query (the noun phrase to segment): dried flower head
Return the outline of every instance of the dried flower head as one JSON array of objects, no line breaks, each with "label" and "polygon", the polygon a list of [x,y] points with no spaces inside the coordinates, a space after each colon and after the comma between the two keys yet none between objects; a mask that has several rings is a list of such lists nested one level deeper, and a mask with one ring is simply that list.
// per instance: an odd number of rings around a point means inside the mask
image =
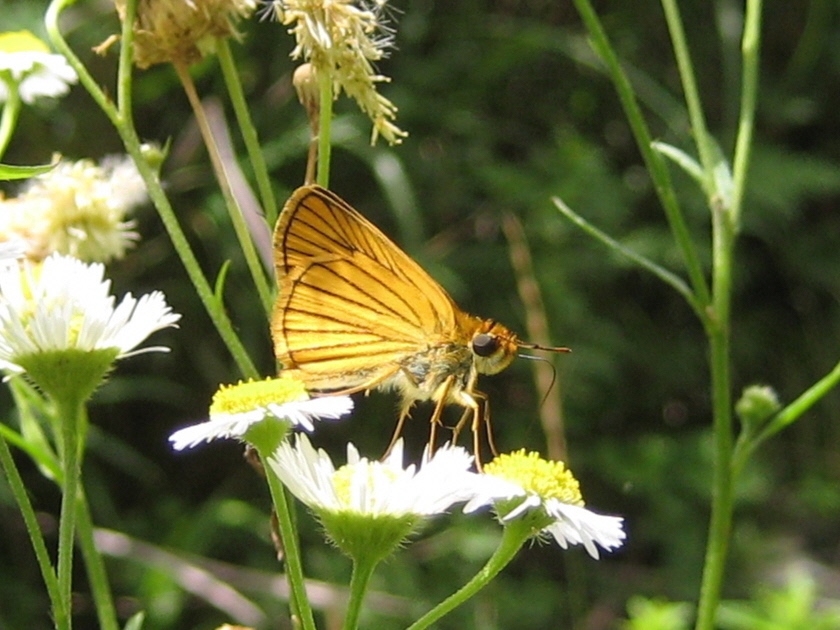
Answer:
[{"label": "dried flower head", "polygon": [[89,160],[60,162],[54,169],[33,179],[18,197],[0,201],[0,241],[22,239],[28,243],[27,256],[33,260],[41,260],[55,252],[70,255],[88,262],[103,262],[122,257],[126,251],[140,236],[133,231],[134,222],[126,219],[127,213],[135,206],[145,201],[146,193],[144,184],[132,162],[126,158],[106,158],[100,166]]},{"label": "dried flower head", "polygon": [[392,37],[383,17],[386,0],[363,2],[358,7],[350,0],[276,0],[270,3],[277,20],[290,27],[289,32],[295,36],[297,44],[291,54],[293,58],[311,62],[317,73],[324,73],[332,79],[335,97],[343,91],[356,102],[373,123],[371,143],[375,143],[379,134],[392,144],[398,144],[407,134],[394,124],[397,108],[391,101],[377,92],[376,84],[391,81],[388,77],[376,73],[373,64],[383,58],[392,42]]},{"label": "dried flower head", "polygon": [[[155,64],[168,62],[190,65],[200,60],[206,54],[214,50],[216,39],[233,36],[239,37],[234,24],[241,18],[248,17],[256,7],[256,0],[139,0],[134,31],[134,62],[141,69]],[[125,16],[125,0],[115,0],[121,19]]]}]

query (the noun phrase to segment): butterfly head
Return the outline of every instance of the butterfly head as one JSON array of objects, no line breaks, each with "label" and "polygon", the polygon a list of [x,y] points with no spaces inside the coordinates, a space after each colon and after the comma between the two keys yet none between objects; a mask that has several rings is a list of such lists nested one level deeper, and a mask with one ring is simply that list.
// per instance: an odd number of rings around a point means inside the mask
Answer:
[{"label": "butterfly head", "polygon": [[470,342],[470,348],[473,354],[476,369],[479,373],[491,375],[504,370],[518,354],[519,349],[543,350],[553,352],[571,352],[567,347],[549,347],[522,341],[516,335],[504,326],[493,320],[482,320],[476,329]]},{"label": "butterfly head", "polygon": [[492,320],[483,320],[475,331],[470,342],[470,348],[473,354],[476,370],[482,374],[495,374],[505,369],[513,360],[516,356],[519,342],[515,334],[502,325]]}]

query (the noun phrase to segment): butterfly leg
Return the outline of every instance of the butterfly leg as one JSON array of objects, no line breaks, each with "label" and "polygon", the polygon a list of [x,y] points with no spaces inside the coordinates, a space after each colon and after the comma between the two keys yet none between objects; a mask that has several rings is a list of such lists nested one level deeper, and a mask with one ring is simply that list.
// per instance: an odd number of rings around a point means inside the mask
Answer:
[{"label": "butterfly leg", "polygon": [[455,375],[449,375],[435,393],[434,399],[436,400],[436,405],[430,420],[429,455],[433,454],[435,449],[437,428],[442,425],[441,421],[441,417],[444,405],[448,398],[455,379]]},{"label": "butterfly leg", "polygon": [[399,438],[406,419],[410,416],[410,410],[413,404],[412,400],[403,406],[391,440],[383,456],[383,460],[388,457]]}]

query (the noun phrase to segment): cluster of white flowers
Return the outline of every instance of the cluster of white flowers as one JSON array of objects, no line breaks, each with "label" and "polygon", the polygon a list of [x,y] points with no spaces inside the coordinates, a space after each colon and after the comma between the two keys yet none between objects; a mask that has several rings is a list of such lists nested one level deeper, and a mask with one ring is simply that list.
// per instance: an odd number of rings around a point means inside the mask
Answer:
[{"label": "cluster of white flowers", "polygon": [[147,198],[145,185],[133,163],[127,157],[110,157],[97,164],[90,160],[62,161],[48,172],[30,180],[18,196],[0,201],[0,240],[21,239],[27,243],[26,256],[33,260],[41,260],[53,253],[65,254],[90,262],[105,262],[122,257],[140,236],[134,230],[135,222],[126,218],[128,213]]}]

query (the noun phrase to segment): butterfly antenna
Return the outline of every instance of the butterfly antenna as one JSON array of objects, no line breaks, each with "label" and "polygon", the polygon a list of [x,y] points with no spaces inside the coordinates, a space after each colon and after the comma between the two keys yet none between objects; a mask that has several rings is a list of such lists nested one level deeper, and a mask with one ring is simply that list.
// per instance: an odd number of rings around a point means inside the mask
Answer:
[{"label": "butterfly antenna", "polygon": [[[515,343],[518,347],[526,349],[547,351],[551,352],[555,352],[570,353],[571,349],[567,347],[561,347],[545,346],[538,344],[526,342],[518,341]],[[522,356],[529,356],[527,355],[519,355]]]},{"label": "butterfly antenna", "polygon": [[[524,354],[519,354],[518,357],[525,359],[545,362],[551,367],[552,373],[552,377],[548,387],[546,389],[539,406],[542,407],[546,402],[551,391],[557,380],[557,373],[556,366],[549,360],[543,357]],[[560,348],[556,351],[570,351],[566,348]],[[542,350],[547,348],[538,348]]]}]

